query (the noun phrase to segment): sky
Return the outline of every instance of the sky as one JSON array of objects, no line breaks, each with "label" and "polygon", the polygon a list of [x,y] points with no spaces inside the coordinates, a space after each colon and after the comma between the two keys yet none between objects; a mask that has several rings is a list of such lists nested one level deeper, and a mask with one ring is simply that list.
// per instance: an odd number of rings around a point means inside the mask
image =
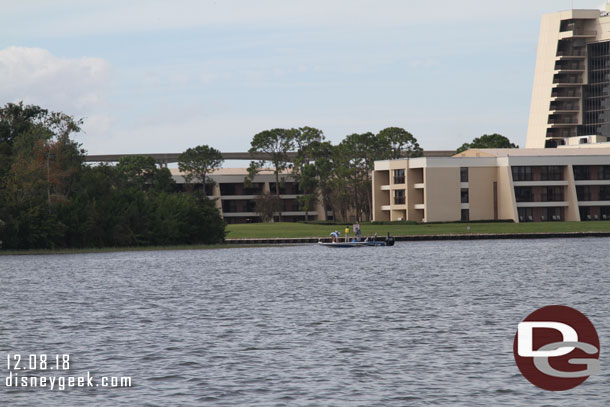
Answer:
[{"label": "sky", "polygon": [[347,134],[377,131],[394,125],[410,131],[425,150],[451,150],[484,134],[499,133],[523,147],[525,142],[541,14],[573,8],[604,8],[602,0],[540,0],[532,1],[436,0],[254,0],[102,0],[0,0],[0,105],[21,101],[84,119],[83,131],[75,137],[90,154],[179,152],[203,143],[224,151],[247,151],[253,135],[268,128],[312,126],[323,130],[328,140],[338,144]]}]

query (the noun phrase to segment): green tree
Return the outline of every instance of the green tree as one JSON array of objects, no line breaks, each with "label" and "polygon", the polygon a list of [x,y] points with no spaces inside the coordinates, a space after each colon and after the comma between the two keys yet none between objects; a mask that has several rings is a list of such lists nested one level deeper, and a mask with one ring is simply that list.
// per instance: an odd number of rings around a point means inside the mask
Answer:
[{"label": "green tree", "polygon": [[415,137],[403,128],[395,127],[389,127],[380,131],[377,136],[382,144],[386,146],[388,152],[381,155],[384,157],[380,159],[397,159],[407,157],[419,157],[423,155],[423,150],[419,145]]},{"label": "green tree", "polygon": [[305,164],[302,168],[299,181],[299,189],[304,194],[297,199],[301,210],[305,211],[305,220],[309,221],[309,213],[315,209],[318,202],[318,174],[314,164]]},{"label": "green tree", "polygon": [[21,135],[31,130],[32,127],[43,122],[44,116],[48,114],[48,111],[37,106],[30,105],[24,106],[22,102],[18,104],[9,103],[0,109],[0,180],[7,174],[11,166],[13,158],[13,147],[15,140]]},{"label": "green tree", "polygon": [[122,176],[127,185],[136,187],[140,190],[148,189],[157,192],[171,192],[172,188],[175,183],[168,168],[159,168],[154,158],[147,156],[123,156],[117,165],[117,169],[120,176]]},{"label": "green tree", "polygon": [[387,140],[372,133],[369,132],[361,134],[351,134],[344,138],[336,152],[337,162],[346,169],[337,172],[337,176],[347,177],[353,198],[353,202],[356,214],[356,220],[360,222],[363,218],[370,219],[371,215],[372,201],[372,187],[371,176],[375,161],[385,158],[388,153],[388,147]]},{"label": "green tree", "polygon": [[513,144],[509,139],[499,134],[495,133],[490,135],[484,134],[483,136],[475,138],[471,143],[465,143],[456,150],[456,154],[465,151],[469,149],[478,148],[518,148],[518,145]]},{"label": "green tree", "polygon": [[206,145],[203,145],[188,149],[180,155],[178,163],[180,171],[184,173],[185,182],[190,183],[194,179],[202,183],[202,187],[203,195],[206,196],[205,187],[209,184],[213,184],[213,182],[207,178],[207,175],[221,166],[224,160],[220,151],[212,147]]},{"label": "green tree", "polygon": [[5,249],[125,246],[160,244],[217,243],[224,239],[225,225],[215,204],[200,193],[190,194],[169,194],[173,181],[167,168],[158,168],[150,157],[125,157],[116,167],[107,165],[94,166],[84,165],[84,152],[78,143],[71,139],[72,134],[79,131],[81,122],[63,113],[49,112],[36,106],[9,105],[0,110],[0,241]]},{"label": "green tree", "polygon": [[161,193],[155,198],[154,225],[155,232],[153,240],[155,244],[167,245],[182,244],[211,244],[223,242],[225,235],[225,224],[213,202],[202,195],[176,194]]},{"label": "green tree", "polygon": [[[311,160],[308,165],[309,167],[313,166],[313,171],[311,168],[302,170],[302,177],[307,177],[311,178],[315,176],[315,180],[322,200],[323,211],[330,209],[334,212],[333,190],[332,181],[335,169],[334,154],[335,147],[328,141],[313,141],[307,148],[307,154]],[[301,185],[301,191],[308,187]],[[306,180],[306,184],[314,181]]]},{"label": "green tree", "polygon": [[325,137],[322,131],[318,129],[310,127],[302,127],[293,131],[294,145],[296,151],[295,168],[298,174],[301,171],[302,167],[314,160],[315,150],[315,146],[324,141]]},{"label": "green tree", "polygon": [[256,196],[255,199],[255,211],[260,217],[263,222],[271,222],[275,213],[280,213],[282,203],[280,198],[275,195],[266,192]]},{"label": "green tree", "polygon": [[[290,161],[288,153],[294,149],[294,145],[297,132],[295,129],[277,129],[266,130],[259,133],[253,137],[249,151],[251,155],[260,154],[264,154],[268,157],[251,162],[248,171],[247,181],[252,181],[257,172],[268,163],[272,163],[275,179],[275,196],[280,200],[280,181],[279,174],[283,172],[290,167]],[[278,211],[280,222],[282,218],[281,211]]]}]

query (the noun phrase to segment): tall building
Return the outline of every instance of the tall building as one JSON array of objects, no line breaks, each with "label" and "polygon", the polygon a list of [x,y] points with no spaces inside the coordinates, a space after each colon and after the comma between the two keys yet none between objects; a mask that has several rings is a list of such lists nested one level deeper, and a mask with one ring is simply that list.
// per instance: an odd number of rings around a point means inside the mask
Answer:
[{"label": "tall building", "polygon": [[610,136],[610,5],[606,5],[606,11],[596,10],[570,10],[544,15],[541,23],[526,145],[527,148],[544,148],[609,142]]}]

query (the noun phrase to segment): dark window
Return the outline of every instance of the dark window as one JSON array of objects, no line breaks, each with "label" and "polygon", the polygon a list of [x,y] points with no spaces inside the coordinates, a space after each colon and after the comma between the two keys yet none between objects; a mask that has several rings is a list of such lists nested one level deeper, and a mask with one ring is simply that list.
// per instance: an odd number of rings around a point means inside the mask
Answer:
[{"label": "dark window", "polygon": [[599,187],[599,200],[601,201],[605,201],[610,200],[610,186],[603,185]]},{"label": "dark window", "polygon": [[541,201],[546,202],[550,202],[563,201],[563,187],[558,186],[554,186],[552,187],[543,187],[542,192]]},{"label": "dark window", "polygon": [[246,212],[246,204],[244,201],[238,200],[223,200],[222,202],[222,206],[223,212],[228,213],[242,212]]},{"label": "dark window", "polygon": [[532,208],[518,208],[518,214],[520,223],[521,222],[530,222],[534,220],[533,217],[533,212]]},{"label": "dark window", "polygon": [[[544,220],[551,221],[559,221],[563,220],[562,209],[563,208],[556,207],[552,207],[550,208],[546,208],[546,219]],[[545,216],[544,214],[543,217]]]},{"label": "dark window", "polygon": [[532,179],[532,168],[528,166],[513,166],[512,169],[513,181],[531,181]]},{"label": "dark window", "polygon": [[532,202],[533,200],[532,187],[515,187],[515,194],[516,202]]},{"label": "dark window", "polygon": [[405,182],[405,170],[403,169],[397,169],[395,170],[394,171],[394,184],[404,184]]},{"label": "dark window", "polygon": [[394,204],[399,205],[405,204],[405,191],[403,190],[394,190]]},{"label": "dark window", "polygon": [[[298,183],[292,182],[280,182],[279,187],[279,191],[280,195],[290,194],[292,195],[301,193],[298,187]],[[270,185],[270,190],[272,194],[276,194],[275,184],[276,186],[275,182],[272,182],[268,185]]]},{"label": "dark window", "polygon": [[461,203],[468,203],[469,201],[469,190],[465,188],[462,188],[461,191]]},{"label": "dark window", "polygon": [[550,181],[563,180],[563,167],[559,166],[542,166],[540,169],[540,177],[542,181]]},{"label": "dark window", "polygon": [[579,209],[581,221],[593,220],[592,219],[590,211],[590,207],[586,206],[580,206]]},{"label": "dark window", "polygon": [[466,167],[461,167],[460,170],[460,178],[461,182],[468,182],[468,168]]},{"label": "dark window", "polygon": [[600,179],[607,180],[609,180],[610,178],[610,167],[609,165],[605,165],[600,168],[599,176],[600,174]]},{"label": "dark window", "polygon": [[221,196],[242,195],[258,195],[263,193],[264,183],[252,183],[249,187],[242,183],[219,183],[220,190]]},{"label": "dark window", "polygon": [[461,220],[464,221],[469,221],[469,209],[462,209],[461,212]]},{"label": "dark window", "polygon": [[576,186],[577,198],[580,201],[590,201],[591,199],[591,194],[590,187],[588,186]]},{"label": "dark window", "polygon": [[586,166],[576,165],[577,166],[573,166],[574,176],[575,180],[589,180],[591,179],[590,166]]}]

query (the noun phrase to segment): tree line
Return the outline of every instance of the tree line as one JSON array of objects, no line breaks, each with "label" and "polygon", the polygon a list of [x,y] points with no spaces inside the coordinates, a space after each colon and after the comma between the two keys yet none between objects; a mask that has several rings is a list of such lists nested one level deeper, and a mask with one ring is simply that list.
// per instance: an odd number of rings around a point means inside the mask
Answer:
[{"label": "tree line", "polygon": [[[207,197],[206,188],[214,184],[209,175],[223,164],[221,151],[206,145],[190,148],[180,155],[178,165],[188,185],[185,191],[178,189],[169,170],[158,166],[153,157],[125,156],[115,165],[85,165],[85,150],[70,136],[79,132],[82,121],[60,112],[51,112],[38,106],[8,103],[0,111],[0,246],[5,249],[100,247],[216,243],[225,239],[225,225],[213,200]],[[252,136],[249,152],[253,155],[264,152],[266,159],[251,161],[244,183],[248,186],[263,168],[271,167],[275,178],[274,189],[269,193],[263,193],[256,197],[256,210],[264,221],[283,219],[280,192],[284,174],[291,174],[300,189],[299,209],[308,215],[319,205],[334,212],[335,219],[345,221],[354,216],[358,222],[372,219],[372,174],[374,161],[423,156],[423,151],[415,137],[403,128],[389,127],[375,133],[370,132],[349,134],[336,146],[327,140],[321,130],[311,127],[286,129],[277,128],[263,131]],[[512,148],[517,147],[499,133],[483,136],[461,146],[458,152],[470,148]]]},{"label": "tree line", "polygon": [[213,201],[208,199],[199,191],[176,193],[175,183],[167,168],[159,168],[152,157],[126,156],[115,166],[105,165],[92,166],[84,164],[85,152],[70,136],[80,131],[81,121],[62,113],[51,112],[38,106],[9,103],[0,109],[0,239],[3,249],[64,248],[75,248],[216,243],[222,241],[225,235],[225,225]]},{"label": "tree line", "polygon": [[[349,134],[337,146],[326,140],[322,130],[310,127],[287,129],[271,129],[256,134],[251,141],[250,153],[267,153],[270,159],[253,161],[249,165],[247,183],[264,167],[269,166],[273,169],[275,180],[275,189],[272,196],[262,196],[257,200],[264,201],[267,214],[275,212],[282,218],[279,188],[281,183],[280,174],[290,171],[303,195],[299,197],[299,208],[307,213],[313,211],[320,202],[325,209],[329,207],[337,219],[347,220],[350,213],[358,221],[370,220],[372,216],[372,182],[371,178],[374,161],[407,157],[417,157],[423,155],[423,151],[414,136],[403,128],[391,127],[382,130],[375,134],[371,132]],[[296,153],[296,157],[289,157],[290,152]]]},{"label": "tree line", "polygon": [[[307,214],[314,211],[320,202],[324,208],[330,208],[338,219],[347,220],[350,213],[358,221],[370,220],[372,216],[372,172],[375,161],[408,157],[419,157],[424,153],[414,136],[402,128],[390,127],[377,132],[356,133],[346,136],[337,146],[326,140],[322,130],[310,127],[286,129],[278,128],[262,131],[253,136],[249,151],[254,157],[263,153],[268,158],[251,161],[244,183],[247,187],[251,185],[256,175],[263,169],[270,168],[273,172],[275,180],[272,192],[259,194],[255,200],[256,211],[263,221],[282,220],[282,203],[279,190],[285,181],[284,175],[291,175],[297,184],[301,193],[298,200],[300,210]],[[186,150],[179,158],[179,169],[184,172],[186,183],[201,183],[205,192],[205,185],[213,185],[214,181],[207,176],[221,166],[223,161],[221,152],[213,147],[202,145]]]},{"label": "tree line", "polygon": [[[257,209],[263,220],[272,220],[274,212],[278,214],[281,222],[281,203],[279,189],[281,173],[290,170],[303,195],[299,197],[299,208],[307,214],[315,209],[321,199],[322,207],[330,209],[338,220],[347,221],[349,214],[359,221],[372,220],[372,173],[375,161],[405,158],[419,157],[423,155],[423,150],[414,136],[403,128],[395,127],[388,127],[375,134],[371,132],[349,134],[337,146],[326,140],[322,130],[310,127],[287,129],[271,129],[256,134],[251,141],[250,153],[266,153],[271,158],[251,162],[246,183],[250,182],[262,167],[269,166],[273,169],[275,178],[275,189],[272,193],[257,197]],[[494,133],[476,138],[470,143],[465,143],[457,149],[456,154],[471,148],[518,148],[502,135]],[[296,158],[289,157],[289,152],[296,152]]]}]

